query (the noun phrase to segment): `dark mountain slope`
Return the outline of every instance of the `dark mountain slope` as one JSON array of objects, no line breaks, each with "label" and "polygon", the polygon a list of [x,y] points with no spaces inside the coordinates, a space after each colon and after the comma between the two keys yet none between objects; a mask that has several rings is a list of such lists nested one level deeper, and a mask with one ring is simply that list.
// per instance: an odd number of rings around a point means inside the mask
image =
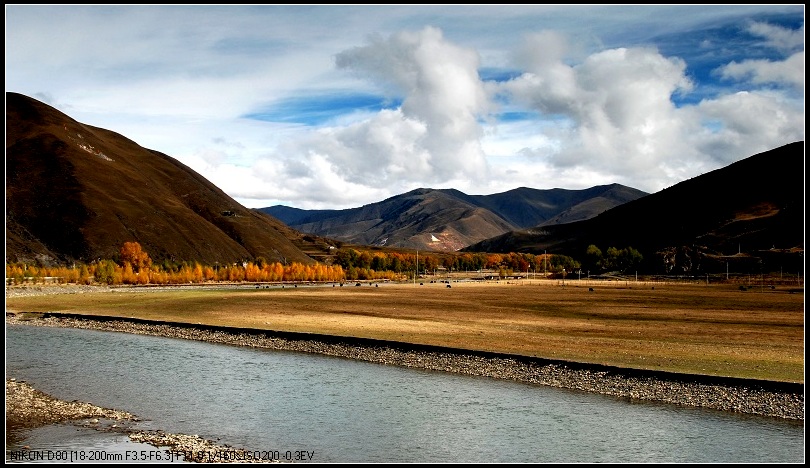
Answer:
[{"label": "dark mountain slope", "polygon": [[311,263],[314,259],[301,250],[326,251],[329,247],[318,239],[304,240],[303,235],[270,216],[242,206],[204,178],[175,159],[157,151],[147,149],[112,131],[79,123],[50,106],[18,93],[6,93],[6,255],[8,261],[40,261],[46,263],[88,262],[100,258],[114,258],[123,242],[138,241],[154,260],[197,261],[209,264],[234,262],[262,257],[272,261],[281,260]]},{"label": "dark mountain slope", "polygon": [[773,256],[765,252],[803,251],[804,239],[804,141],[789,144],[742,160],[728,166],[680,183],[659,192],[618,206],[596,217],[584,221],[515,231],[466,247],[464,251],[510,252],[552,252],[581,258],[589,244],[593,244],[603,249],[612,246],[619,248],[631,246],[639,250],[650,261],[669,250],[687,247],[702,252],[704,257],[744,255],[759,260]]},{"label": "dark mountain slope", "polygon": [[489,209],[520,228],[525,228],[547,224],[558,224],[557,219],[561,217],[566,222],[590,218],[618,205],[647,195],[647,193],[617,184],[597,186],[582,190],[551,189],[547,190],[540,190],[523,187],[497,194],[470,196],[479,206]]}]

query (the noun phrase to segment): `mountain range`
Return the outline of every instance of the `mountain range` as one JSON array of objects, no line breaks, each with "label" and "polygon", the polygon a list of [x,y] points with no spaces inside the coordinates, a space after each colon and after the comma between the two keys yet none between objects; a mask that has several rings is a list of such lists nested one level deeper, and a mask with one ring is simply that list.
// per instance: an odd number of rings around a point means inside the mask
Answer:
[{"label": "mountain range", "polygon": [[457,190],[421,188],[361,207],[341,210],[303,210],[280,205],[258,209],[279,219],[297,230],[354,244],[437,251],[456,251],[477,242],[523,228],[571,222],[590,218],[621,204],[643,197],[648,193],[617,184],[612,184],[581,190],[554,189],[542,190],[523,187],[491,195],[468,195]]},{"label": "mountain range", "polygon": [[524,187],[493,195],[468,195],[456,190],[423,188],[350,210],[304,210],[281,206],[258,209],[246,208],[190,168],[162,152],[145,148],[114,131],[83,124],[46,104],[21,94],[6,92],[6,261],[66,264],[116,257],[124,242],[138,241],[156,262],[198,261],[209,265],[256,260],[310,263],[329,260],[344,243],[390,249],[404,248],[445,251],[555,253],[581,259],[591,243],[602,249],[632,247],[643,254],[649,270],[670,272],[702,271],[731,263],[754,271],[784,267],[803,271],[804,221],[804,141],[796,142],[758,154],[652,194],[615,184],[580,190],[538,190]]}]

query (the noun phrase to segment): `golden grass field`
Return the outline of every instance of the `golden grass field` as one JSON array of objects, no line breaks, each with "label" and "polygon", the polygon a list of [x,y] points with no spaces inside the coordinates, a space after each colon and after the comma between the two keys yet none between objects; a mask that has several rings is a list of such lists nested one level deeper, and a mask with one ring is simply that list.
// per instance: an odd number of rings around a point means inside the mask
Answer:
[{"label": "golden grass field", "polygon": [[644,369],[804,383],[804,289],[757,287],[742,292],[737,285],[676,284],[623,282],[590,283],[571,281],[563,285],[552,281],[494,282],[454,282],[449,289],[443,283],[361,285],[319,286],[249,289],[205,289],[142,291],[122,288],[112,292],[49,295],[5,298],[7,312],[60,312],[121,317],[370,338],[480,350]]}]

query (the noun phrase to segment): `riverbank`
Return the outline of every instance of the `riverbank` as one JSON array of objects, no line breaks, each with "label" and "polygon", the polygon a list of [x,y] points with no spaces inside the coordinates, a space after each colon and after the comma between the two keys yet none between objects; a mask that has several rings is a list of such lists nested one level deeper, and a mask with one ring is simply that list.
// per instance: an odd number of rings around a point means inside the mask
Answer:
[{"label": "riverbank", "polygon": [[364,345],[360,342],[338,337],[330,340],[280,337],[264,330],[232,330],[225,327],[206,327],[119,319],[64,316],[57,314],[22,314],[6,313],[6,323],[38,326],[67,327],[120,332],[195,340],[221,344],[267,349],[314,353],[391,365],[487,377],[576,390],[635,400],[645,400],[787,419],[804,420],[804,396],[803,385],[787,385],[777,382],[758,382],[750,380],[726,380],[734,384],[723,383],[723,379],[709,379],[702,376],[645,373],[630,369],[607,368],[603,366],[574,366],[563,363],[506,356],[492,356],[446,350],[409,349],[405,346]]},{"label": "riverbank", "polygon": [[[6,378],[6,445],[24,440],[26,431],[47,425],[58,424],[70,424],[105,432],[126,434],[132,442],[151,445],[163,450],[145,452],[137,450],[128,451],[128,455],[134,457],[129,461],[181,461],[207,463],[212,462],[266,462],[271,460],[262,460],[253,458],[253,452],[217,444],[196,435],[174,434],[159,430],[149,431],[134,429],[133,424],[139,421],[138,417],[128,412],[96,406],[90,403],[75,401],[63,401],[36,389],[26,382],[18,381],[14,378]],[[41,452],[24,445],[21,450],[14,451],[13,457],[18,461],[35,460]],[[82,457],[91,455],[81,452]],[[60,456],[59,461],[67,461]],[[113,461],[126,461],[120,458]],[[105,454],[108,458],[114,454]]]}]

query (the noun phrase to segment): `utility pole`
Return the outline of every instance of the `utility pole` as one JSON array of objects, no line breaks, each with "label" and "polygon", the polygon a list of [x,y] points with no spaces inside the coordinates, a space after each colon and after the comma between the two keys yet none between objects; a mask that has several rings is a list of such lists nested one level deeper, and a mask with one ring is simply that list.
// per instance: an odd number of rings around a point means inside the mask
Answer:
[{"label": "utility pole", "polygon": [[416,283],[416,281],[418,273],[418,249],[416,252],[416,262],[414,278],[414,286]]}]

